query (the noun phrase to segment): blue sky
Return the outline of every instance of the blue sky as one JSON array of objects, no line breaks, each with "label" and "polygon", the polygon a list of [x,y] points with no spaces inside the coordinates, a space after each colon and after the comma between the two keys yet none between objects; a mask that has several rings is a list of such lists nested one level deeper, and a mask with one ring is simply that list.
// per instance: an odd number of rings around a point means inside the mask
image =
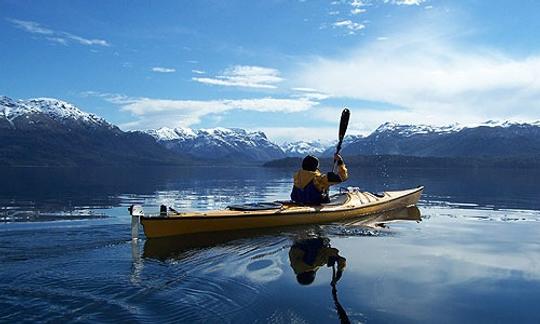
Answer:
[{"label": "blue sky", "polygon": [[100,115],[124,129],[141,129],[178,126],[195,128],[238,127],[264,131],[275,141],[335,137],[340,110],[346,105],[352,109],[351,132],[368,133],[385,121],[442,125],[451,123],[474,124],[490,119],[540,120],[540,25],[538,1],[440,1],[434,0],[260,1],[48,1],[0,0],[0,93],[14,98],[53,97],[72,102],[84,110]]}]

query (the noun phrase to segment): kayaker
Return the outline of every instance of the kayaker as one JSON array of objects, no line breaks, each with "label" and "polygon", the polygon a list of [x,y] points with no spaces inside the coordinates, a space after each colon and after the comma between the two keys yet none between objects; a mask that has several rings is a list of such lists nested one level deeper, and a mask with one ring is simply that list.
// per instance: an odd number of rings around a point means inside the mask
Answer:
[{"label": "kayaker", "polygon": [[297,172],[294,176],[294,185],[291,194],[291,199],[296,203],[307,205],[317,205],[329,202],[328,190],[331,185],[338,184],[348,179],[348,171],[342,158],[339,154],[335,154],[334,159],[337,163],[337,173],[333,172],[329,172],[325,174],[321,173],[319,169],[319,161],[315,156],[309,155],[304,158],[302,164],[302,169]]},{"label": "kayaker", "polygon": [[312,283],[316,277],[316,273],[320,267],[325,266],[332,267],[337,263],[337,270],[336,274],[332,279],[332,286],[334,286],[341,277],[346,265],[346,259],[338,254],[340,250],[330,247],[330,242],[328,238],[310,238],[312,239],[307,239],[295,241],[289,252],[290,264],[296,276],[298,283],[302,285],[308,285]]}]

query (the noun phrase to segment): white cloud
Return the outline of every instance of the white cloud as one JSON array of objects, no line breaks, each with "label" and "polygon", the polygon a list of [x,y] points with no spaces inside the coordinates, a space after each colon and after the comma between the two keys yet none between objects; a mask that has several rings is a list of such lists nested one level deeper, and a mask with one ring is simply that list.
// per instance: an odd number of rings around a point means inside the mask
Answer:
[{"label": "white cloud", "polygon": [[369,4],[365,1],[358,0],[354,0],[349,4],[353,7],[358,8],[363,7],[368,5]]},{"label": "white cloud", "polygon": [[540,54],[524,58],[514,58],[499,52],[477,46],[461,46],[442,32],[433,31],[431,27],[416,31],[411,30],[393,35],[385,42],[376,41],[352,51],[343,57],[321,58],[308,62],[302,70],[295,74],[299,77],[294,84],[314,88],[338,98],[387,103],[396,108],[379,109],[363,105],[352,107],[354,120],[354,111],[358,111],[362,117],[357,123],[358,130],[371,130],[386,121],[439,124],[458,122],[466,124],[481,122],[490,119],[510,119],[535,120],[540,118]]},{"label": "white cloud", "polygon": [[193,69],[192,72],[192,73],[197,74],[203,74],[207,73],[205,71]]},{"label": "white cloud", "polygon": [[108,42],[104,40],[98,39],[87,39],[70,33],[64,32],[60,32],[60,35],[62,35],[67,38],[75,41],[83,45],[87,45],[110,46]]},{"label": "white cloud", "polygon": [[164,73],[171,73],[176,72],[176,69],[172,68],[160,67],[154,67],[151,69],[153,72]]},{"label": "white cloud", "polygon": [[276,84],[284,80],[279,75],[279,71],[275,69],[257,66],[250,66],[236,65],[225,70],[222,75],[219,75],[213,78],[207,77],[197,77],[191,78],[195,81],[202,83],[213,85],[238,87],[257,88],[276,89]]},{"label": "white cloud", "polygon": [[82,45],[91,46],[95,45],[100,46],[111,46],[107,41],[100,39],[90,39],[79,36],[68,32],[62,31],[56,31],[48,28],[36,22],[8,18],[7,20],[11,22],[14,26],[20,29],[33,34],[43,35],[47,40],[65,45],[68,45],[70,41],[76,42]]},{"label": "white cloud", "polygon": [[66,45],[67,46],[68,44],[67,40],[63,38],[55,37],[46,37],[47,40],[58,43],[64,45]]},{"label": "white cloud", "polygon": [[319,92],[316,89],[303,87],[295,87],[297,88],[293,88],[291,89],[297,91],[302,92]]},{"label": "white cloud", "polygon": [[354,8],[350,11],[351,13],[351,14],[355,15],[360,14],[366,12],[366,9],[358,8]]},{"label": "white cloud", "polygon": [[119,126],[128,129],[140,129],[157,128],[165,126],[170,127],[188,127],[199,123],[202,117],[212,115],[218,115],[231,110],[244,110],[262,112],[289,113],[299,112],[308,110],[319,103],[304,97],[300,98],[285,99],[268,97],[249,99],[236,99],[232,100],[228,99],[214,100],[177,100],[146,98],[136,98],[114,93],[104,93],[93,91],[87,91],[80,94],[85,97],[89,96],[98,97],[120,106],[122,111],[128,112],[137,117],[137,120]]},{"label": "white cloud", "polygon": [[42,26],[38,23],[31,21],[27,21],[15,19],[10,19],[8,18],[7,20],[14,24],[17,28],[21,29],[30,33],[40,34],[45,35],[53,35],[56,33],[52,30]]},{"label": "white cloud", "polygon": [[365,28],[364,24],[354,22],[350,20],[342,20],[334,22],[333,25],[334,28],[345,28],[350,31],[348,33],[353,34],[357,31],[361,30]]},{"label": "white cloud", "polygon": [[296,87],[298,88],[292,88],[292,90],[297,92],[300,93],[294,96],[304,98],[320,101],[323,100],[330,98],[330,95],[327,94],[312,88]]},{"label": "white cloud", "polygon": [[395,0],[392,2],[398,5],[419,5],[425,2],[427,0]]}]

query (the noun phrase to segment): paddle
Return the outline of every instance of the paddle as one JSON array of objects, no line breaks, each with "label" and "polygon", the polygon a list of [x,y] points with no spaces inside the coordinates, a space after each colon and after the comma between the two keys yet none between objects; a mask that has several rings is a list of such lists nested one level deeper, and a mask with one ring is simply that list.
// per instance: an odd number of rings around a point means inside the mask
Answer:
[{"label": "paddle", "polygon": [[[338,143],[337,145],[335,154],[339,154],[340,150],[341,152],[342,144],[348,125],[350,116],[350,112],[348,108],[344,108],[341,115],[340,125],[339,129],[338,138]],[[333,169],[332,169],[334,172],[336,162],[334,161]]]}]

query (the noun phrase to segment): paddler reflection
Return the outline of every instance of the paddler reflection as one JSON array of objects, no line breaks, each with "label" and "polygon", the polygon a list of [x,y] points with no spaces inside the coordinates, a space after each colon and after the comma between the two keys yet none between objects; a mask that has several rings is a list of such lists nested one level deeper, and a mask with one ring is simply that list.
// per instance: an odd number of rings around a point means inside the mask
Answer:
[{"label": "paddler reflection", "polygon": [[290,249],[289,254],[290,263],[299,284],[304,285],[309,285],[314,282],[318,270],[322,267],[326,266],[332,268],[332,278],[331,282],[332,290],[332,295],[336,310],[341,323],[350,323],[348,316],[338,300],[336,284],[341,278],[346,266],[346,259],[339,255],[339,250],[330,246],[330,240],[325,237],[317,237],[308,239],[296,240]]},{"label": "paddler reflection", "polygon": [[315,280],[316,274],[320,267],[326,266],[335,268],[337,265],[337,270],[333,279],[332,283],[336,283],[341,278],[346,265],[346,259],[338,254],[338,250],[330,246],[330,240],[325,237],[318,237],[295,241],[290,249],[289,254],[290,263],[299,284],[304,285],[309,285]]}]

